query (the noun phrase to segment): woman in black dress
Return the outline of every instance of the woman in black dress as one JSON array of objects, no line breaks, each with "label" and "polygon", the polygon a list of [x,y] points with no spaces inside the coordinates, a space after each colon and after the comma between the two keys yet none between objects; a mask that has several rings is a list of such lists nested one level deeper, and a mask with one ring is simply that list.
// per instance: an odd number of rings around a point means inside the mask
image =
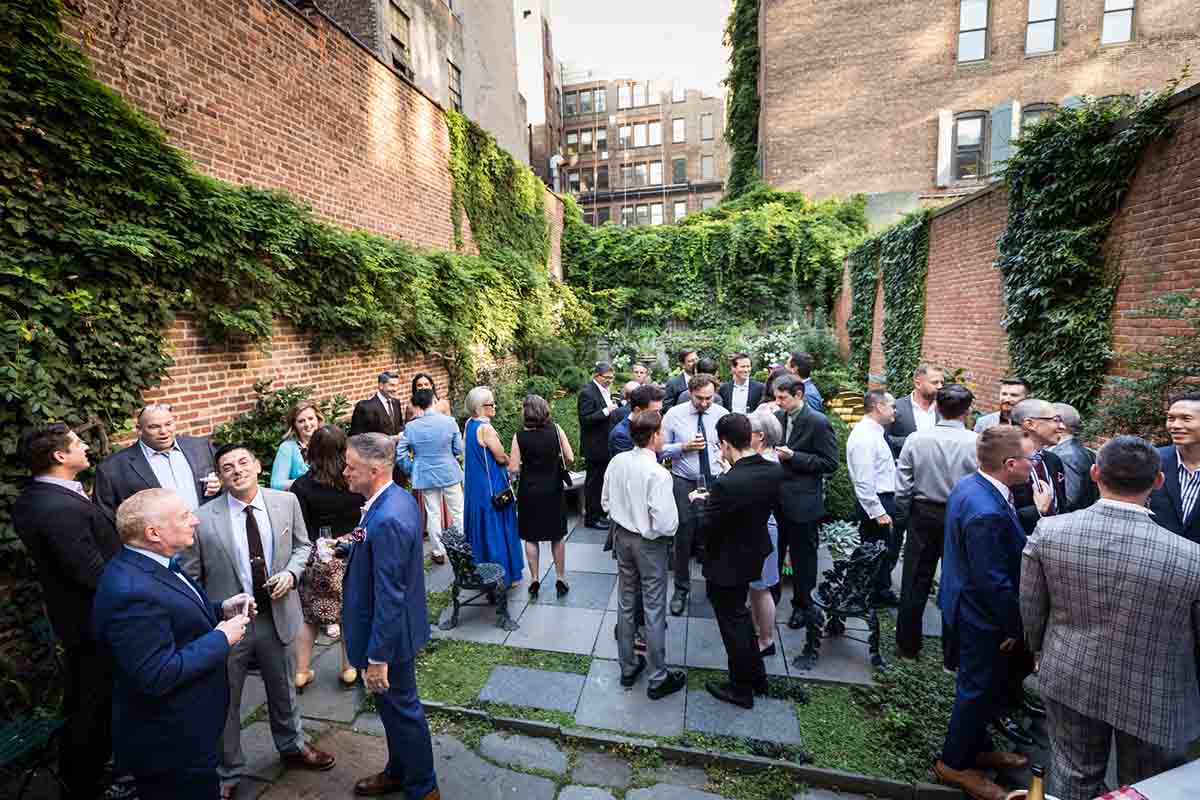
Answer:
[{"label": "woman in black dress", "polygon": [[[289,489],[298,498],[307,531],[313,547],[299,587],[299,591],[305,623],[297,635],[297,663],[294,683],[299,692],[315,677],[310,665],[318,626],[336,625],[340,622],[344,560],[333,557],[332,552],[339,539],[347,539],[359,522],[366,498],[348,490],[343,475],[345,464],[346,437],[342,429],[333,425],[324,425],[313,433],[308,445],[309,471],[295,480]],[[358,672],[348,663],[343,640],[341,681],[345,687],[354,686]]]},{"label": "woman in black dress", "polygon": [[538,395],[527,395],[523,404],[523,429],[514,435],[508,469],[514,475],[520,474],[517,501],[518,536],[524,541],[525,554],[532,578],[529,588],[530,597],[536,598],[540,587],[539,542],[550,541],[555,566],[557,595],[561,597],[570,590],[565,580],[565,561],[566,511],[564,485],[560,477],[560,467],[573,463],[574,457],[568,439],[560,427],[551,420],[551,410],[547,401]]}]

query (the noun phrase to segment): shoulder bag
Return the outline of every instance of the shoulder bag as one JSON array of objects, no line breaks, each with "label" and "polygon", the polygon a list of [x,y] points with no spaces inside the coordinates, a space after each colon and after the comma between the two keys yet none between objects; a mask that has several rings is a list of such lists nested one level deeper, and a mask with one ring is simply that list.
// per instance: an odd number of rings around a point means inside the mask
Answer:
[{"label": "shoulder bag", "polygon": [[562,451],[561,442],[561,436],[564,435],[560,430],[556,423],[552,422],[559,456],[559,478],[563,483],[565,488],[569,490],[573,488],[573,481],[569,471],[566,466],[565,461],[565,457]]},{"label": "shoulder bag", "polygon": [[[508,475],[507,470],[505,470],[506,485],[504,489],[491,495],[491,503],[494,509],[498,511],[502,511],[507,508],[515,502],[516,496]],[[490,470],[490,461],[493,457],[489,450],[484,445],[484,455],[485,469],[488,479],[489,490],[491,489]]]}]

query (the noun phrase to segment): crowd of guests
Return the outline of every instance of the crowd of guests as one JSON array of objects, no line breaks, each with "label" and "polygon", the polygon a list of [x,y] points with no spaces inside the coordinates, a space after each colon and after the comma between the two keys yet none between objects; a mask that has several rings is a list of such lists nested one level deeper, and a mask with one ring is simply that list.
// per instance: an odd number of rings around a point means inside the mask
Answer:
[{"label": "crowd of guests", "polygon": [[[388,738],[389,764],[354,785],[356,794],[438,798],[429,732],[415,688],[415,657],[428,638],[422,538],[436,563],[446,560],[445,529],[461,529],[477,561],[497,563],[536,600],[541,587],[540,543],[548,543],[558,597],[568,593],[565,496],[576,454],[544,397],[524,398],[521,429],[506,444],[495,431],[496,396],[482,385],[466,395],[467,424],[461,430],[429,375],[417,375],[402,406],[400,376],[383,372],[375,395],[355,404],[348,436],[308,400],[292,408],[265,487],[260,485],[261,464],[248,446],[177,434],[170,407],[149,405],[135,416],[136,442],[99,462],[91,498],[77,479],[89,466],[87,445],[64,424],[38,426],[25,434],[22,451],[32,474],[14,509],[14,524],[37,565],[51,622],[67,653],[62,775],[73,797],[101,796],[110,752],[144,798],[231,798],[247,767],[241,743],[240,699],[249,670],[262,674],[273,743],[288,766],[326,771],[336,758],[307,742],[296,697],[316,678],[311,659],[319,632],[340,641],[342,686],[363,682],[374,695]],[[943,666],[957,675],[955,705],[936,775],[985,800],[1005,796],[983,769],[1022,766],[1026,757],[994,748],[988,726],[1019,744],[1034,743],[1020,717],[1047,716],[1052,756],[1048,787],[1060,800],[1086,800],[1099,793],[1114,735],[1120,780],[1127,784],[1179,764],[1200,732],[1200,512],[1200,392],[1175,397],[1167,412],[1168,448],[1120,435],[1095,452],[1076,439],[1082,422],[1074,408],[1033,398],[1020,378],[1002,380],[998,411],[969,425],[975,396],[932,364],[921,364],[906,397],[870,389],[845,450],[863,541],[885,544],[869,597],[876,606],[899,606],[895,648],[900,659],[920,657],[924,611],[939,571]],[[664,387],[641,366],[614,399],[612,364],[599,362],[578,398],[586,525],[606,530],[618,570],[618,648],[622,686],[632,688],[645,673],[646,694],[655,701],[685,687],[685,673],[666,667],[666,627],[690,607],[692,558],[698,559],[728,659],[728,679],[706,685],[715,698],[748,709],[768,688],[762,659],[775,654],[774,628],[786,565],[792,573],[790,628],[823,624],[814,598],[826,479],[841,468],[837,442],[804,352],[756,382],[744,352],[729,358],[730,381],[717,380],[718,365],[687,349]],[[806,647],[794,664],[811,668],[818,654]],[[899,596],[890,578],[904,552]],[[1027,676],[1039,673],[1037,696],[1024,689]]]}]

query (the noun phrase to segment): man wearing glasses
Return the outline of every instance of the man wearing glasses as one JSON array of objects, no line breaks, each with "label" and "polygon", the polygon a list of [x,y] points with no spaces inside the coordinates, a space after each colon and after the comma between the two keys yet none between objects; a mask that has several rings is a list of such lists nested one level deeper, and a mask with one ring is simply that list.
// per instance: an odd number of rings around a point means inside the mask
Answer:
[{"label": "man wearing glasses", "polygon": [[1065,513],[1068,507],[1066,492],[1066,471],[1060,457],[1049,449],[1058,442],[1061,419],[1051,402],[1030,398],[1017,403],[1011,411],[1012,424],[1020,429],[1023,435],[1034,442],[1033,467],[1028,481],[1022,485],[1013,487],[1014,502],[1026,535],[1031,535],[1041,517]]}]

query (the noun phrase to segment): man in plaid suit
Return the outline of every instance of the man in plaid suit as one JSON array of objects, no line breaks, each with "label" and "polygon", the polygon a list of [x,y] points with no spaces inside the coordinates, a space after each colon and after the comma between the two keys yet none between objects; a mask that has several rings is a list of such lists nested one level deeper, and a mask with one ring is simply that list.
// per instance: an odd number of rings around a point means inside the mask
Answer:
[{"label": "man in plaid suit", "polygon": [[1101,794],[1113,733],[1116,740],[1119,783],[1132,784],[1185,762],[1187,745],[1200,735],[1200,703],[1194,645],[1200,632],[1200,546],[1156,525],[1145,505],[1149,493],[1163,484],[1159,455],[1151,444],[1134,436],[1118,436],[1104,446],[1091,470],[1102,498],[1088,509],[1043,519],[1024,549],[1020,591],[1022,621],[1030,649],[1041,653],[1039,691],[1047,707],[1052,759],[1046,792],[1064,800],[1087,800]]}]

